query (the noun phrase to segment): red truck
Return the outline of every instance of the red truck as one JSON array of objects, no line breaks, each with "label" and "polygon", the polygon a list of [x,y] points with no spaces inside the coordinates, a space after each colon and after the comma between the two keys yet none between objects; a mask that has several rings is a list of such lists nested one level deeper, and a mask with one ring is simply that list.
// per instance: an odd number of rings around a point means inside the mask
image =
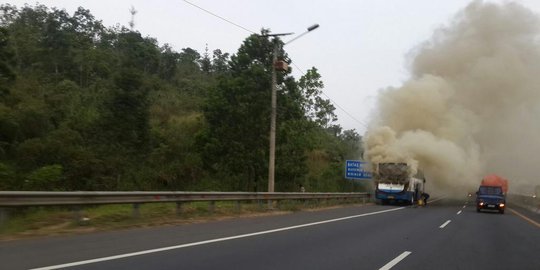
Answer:
[{"label": "red truck", "polygon": [[506,203],[506,194],[508,190],[508,180],[496,175],[488,175],[482,179],[479,189],[476,193],[476,204],[477,212],[480,212],[482,210],[498,210],[502,214],[504,214]]}]

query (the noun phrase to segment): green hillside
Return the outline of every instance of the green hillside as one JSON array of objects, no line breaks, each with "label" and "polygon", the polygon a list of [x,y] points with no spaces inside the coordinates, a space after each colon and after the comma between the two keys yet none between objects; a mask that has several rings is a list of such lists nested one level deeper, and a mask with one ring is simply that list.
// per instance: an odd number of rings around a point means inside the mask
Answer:
[{"label": "green hillside", "polygon": [[[80,7],[74,14],[40,5],[20,7],[0,5],[0,190],[204,190],[227,191],[267,191],[272,52],[275,40],[255,35],[248,36],[235,53],[231,54],[218,50],[199,52],[188,47],[177,51],[166,44],[162,45],[155,39],[125,27],[106,27],[86,9]],[[293,78],[289,72],[278,72],[278,92],[276,156],[276,191],[297,191],[301,183],[309,191],[349,191],[360,188],[343,179],[344,159],[358,159],[361,155],[360,136],[353,130],[343,130],[336,122],[335,108],[330,101],[321,97],[323,82],[316,68],[311,68],[301,79]],[[280,51],[283,59],[290,60],[285,51]]]}]

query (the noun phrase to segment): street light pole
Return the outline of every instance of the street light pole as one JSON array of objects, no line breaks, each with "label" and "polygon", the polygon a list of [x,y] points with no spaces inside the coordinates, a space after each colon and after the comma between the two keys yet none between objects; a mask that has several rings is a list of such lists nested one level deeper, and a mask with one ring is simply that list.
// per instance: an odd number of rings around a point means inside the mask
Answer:
[{"label": "street light pole", "polygon": [[[278,60],[279,47],[279,43],[274,39],[274,46],[272,66],[272,70],[271,101],[271,112],[270,135],[269,160],[268,187],[268,192],[274,192],[275,182],[275,148],[276,132],[277,90],[277,85],[276,64]],[[304,35],[318,28],[319,26],[318,24],[314,24],[306,29],[308,30],[289,41],[283,44],[285,45],[290,43]],[[271,34],[268,36],[278,36],[289,35],[293,33],[285,33],[283,34]]]}]

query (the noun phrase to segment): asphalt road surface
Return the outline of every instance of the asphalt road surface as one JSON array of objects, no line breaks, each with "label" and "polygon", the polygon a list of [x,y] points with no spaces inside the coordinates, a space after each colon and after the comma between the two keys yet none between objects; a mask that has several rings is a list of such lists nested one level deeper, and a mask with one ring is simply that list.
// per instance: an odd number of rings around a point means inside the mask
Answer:
[{"label": "asphalt road surface", "polygon": [[377,205],[355,206],[310,212],[304,211],[286,215],[242,218],[204,223],[59,237],[0,242],[0,269],[236,269],[461,269],[540,269],[540,225],[538,215],[516,207],[509,208],[504,215],[488,212],[477,213],[471,202],[441,199],[423,207],[381,206]]}]

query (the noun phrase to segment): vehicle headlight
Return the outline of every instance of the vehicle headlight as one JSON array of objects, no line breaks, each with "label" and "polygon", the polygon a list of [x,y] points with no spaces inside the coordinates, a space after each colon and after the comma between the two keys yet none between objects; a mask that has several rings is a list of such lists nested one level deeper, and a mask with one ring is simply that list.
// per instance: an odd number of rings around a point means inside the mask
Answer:
[{"label": "vehicle headlight", "polygon": [[506,205],[503,203],[499,203],[499,207],[504,207]]}]

